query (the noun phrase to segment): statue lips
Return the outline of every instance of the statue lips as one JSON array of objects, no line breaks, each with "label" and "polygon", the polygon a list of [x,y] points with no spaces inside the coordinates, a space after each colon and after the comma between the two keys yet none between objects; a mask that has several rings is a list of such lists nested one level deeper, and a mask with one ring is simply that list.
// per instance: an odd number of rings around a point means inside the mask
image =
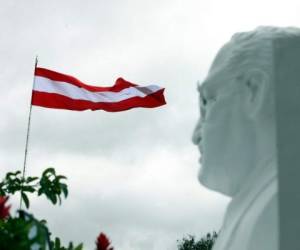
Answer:
[{"label": "statue lips", "polygon": [[203,147],[201,143],[199,143],[199,150],[202,155],[203,152]]},{"label": "statue lips", "polygon": [[202,140],[203,140],[202,133],[199,133],[199,136],[198,147],[201,154],[203,153],[203,149]]},{"label": "statue lips", "polygon": [[198,144],[200,155],[199,162],[202,163],[203,147],[201,143]]}]

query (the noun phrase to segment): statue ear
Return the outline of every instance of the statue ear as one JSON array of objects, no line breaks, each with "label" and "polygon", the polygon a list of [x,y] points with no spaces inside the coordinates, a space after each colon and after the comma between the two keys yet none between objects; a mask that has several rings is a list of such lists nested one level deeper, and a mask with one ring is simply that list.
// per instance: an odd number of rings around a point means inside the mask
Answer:
[{"label": "statue ear", "polygon": [[267,85],[269,84],[269,79],[266,73],[261,70],[257,69],[253,69],[249,71],[248,70],[245,80],[246,86],[248,90],[247,102],[249,110],[249,115],[252,117],[256,117],[263,107],[264,103],[264,100],[266,96]]}]

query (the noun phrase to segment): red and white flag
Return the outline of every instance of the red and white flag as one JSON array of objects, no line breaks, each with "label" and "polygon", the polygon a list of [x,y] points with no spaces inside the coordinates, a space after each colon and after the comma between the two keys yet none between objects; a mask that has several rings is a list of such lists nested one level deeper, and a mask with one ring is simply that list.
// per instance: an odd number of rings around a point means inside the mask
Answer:
[{"label": "red and white flag", "polygon": [[103,110],[111,112],[116,112],[138,107],[151,108],[157,107],[166,104],[163,93],[165,89],[155,85],[151,85],[143,87],[129,82],[121,78],[117,79],[114,86],[110,87],[103,87],[91,86],[83,83],[77,79],[71,76],[63,74],[43,68],[37,67],[35,70],[35,74],[34,85],[32,95],[32,105],[50,108],[60,109],[75,110],[80,111],[89,109],[94,110]]}]

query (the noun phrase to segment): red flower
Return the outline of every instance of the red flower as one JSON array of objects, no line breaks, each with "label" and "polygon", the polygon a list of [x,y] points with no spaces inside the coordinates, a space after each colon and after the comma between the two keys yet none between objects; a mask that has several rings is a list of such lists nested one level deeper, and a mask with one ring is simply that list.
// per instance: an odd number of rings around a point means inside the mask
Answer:
[{"label": "red flower", "polygon": [[4,219],[9,216],[9,212],[10,206],[4,206],[7,204],[5,204],[9,197],[1,196],[0,197],[0,219]]},{"label": "red flower", "polygon": [[97,250],[113,250],[113,247],[110,247],[110,243],[111,244],[109,240],[105,234],[104,233],[100,233],[98,237],[96,242],[97,248]]}]

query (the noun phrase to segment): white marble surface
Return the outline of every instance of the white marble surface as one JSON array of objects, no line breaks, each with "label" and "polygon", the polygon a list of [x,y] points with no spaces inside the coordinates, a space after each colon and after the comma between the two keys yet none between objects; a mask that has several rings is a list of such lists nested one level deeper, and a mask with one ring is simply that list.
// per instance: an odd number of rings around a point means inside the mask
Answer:
[{"label": "white marble surface", "polygon": [[300,30],[295,28],[260,27],[253,31],[235,34],[230,41],[221,48],[214,61],[204,82],[199,86],[201,115],[193,135],[193,141],[198,146],[202,156],[200,160],[201,167],[199,173],[199,181],[207,187],[233,198],[227,209],[220,235],[213,250],[278,250],[278,199],[276,118],[274,91],[274,59],[274,41],[283,38],[292,39],[300,36]]}]

